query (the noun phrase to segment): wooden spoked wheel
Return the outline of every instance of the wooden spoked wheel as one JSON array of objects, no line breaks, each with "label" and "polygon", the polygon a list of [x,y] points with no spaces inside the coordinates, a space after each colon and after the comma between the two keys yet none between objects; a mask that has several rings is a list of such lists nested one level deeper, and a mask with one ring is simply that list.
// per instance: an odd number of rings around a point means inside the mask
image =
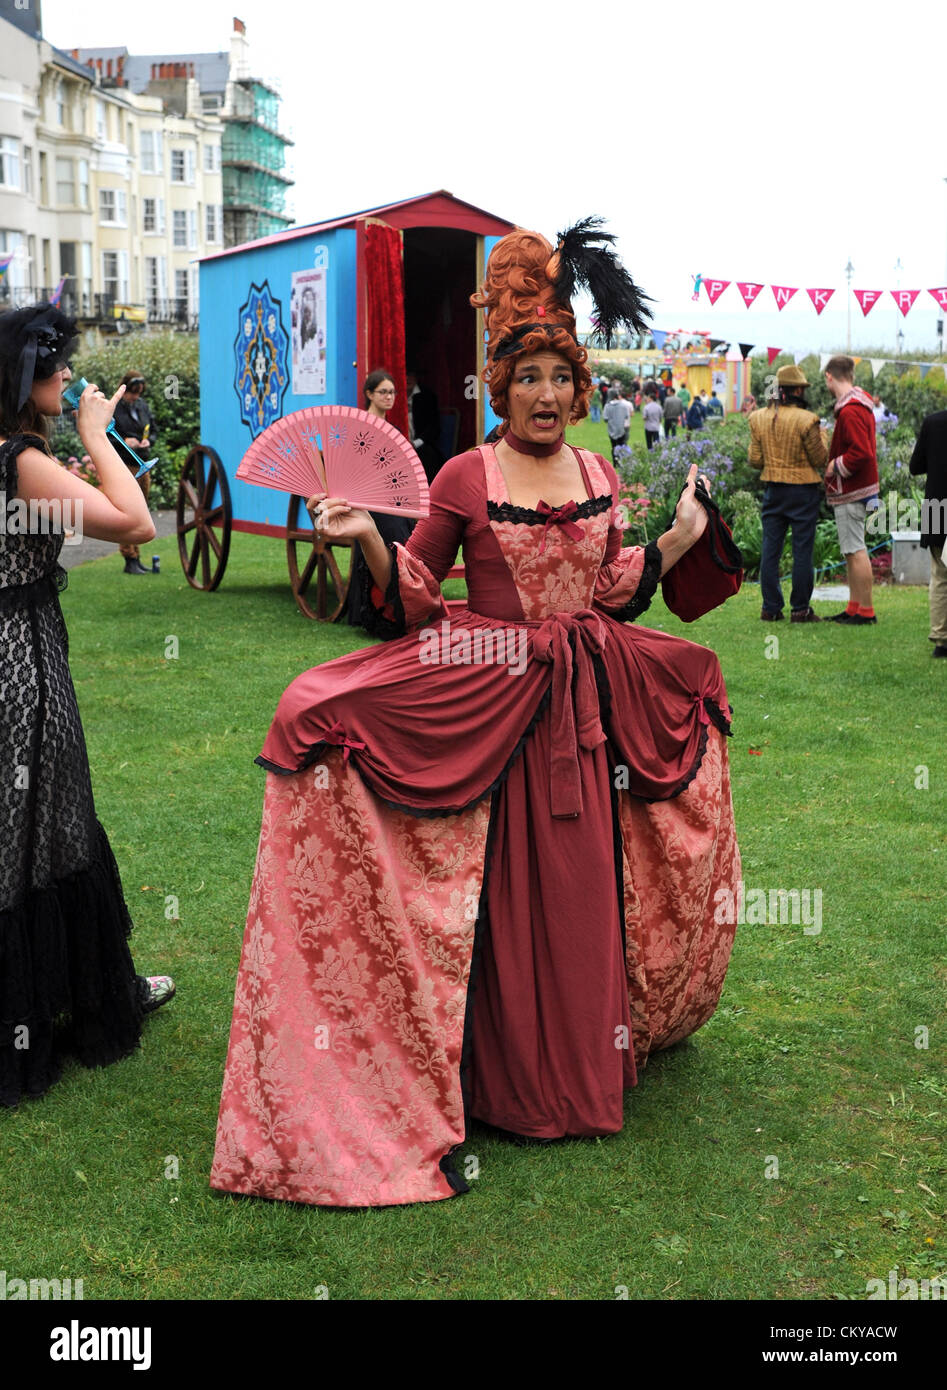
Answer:
[{"label": "wooden spoked wheel", "polygon": [[334,550],[351,550],[351,542],[344,540],[327,541],[318,537],[305,506],[305,498],[294,495],[290,501],[287,518],[287,556],[290,580],[295,600],[302,613],[309,619],[332,622],[338,619],[346,607],[349,580],[340,572]]},{"label": "wooden spoked wheel", "polygon": [[180,558],[185,577],[191,586],[202,591],[215,591],[223,578],[229,554],[232,520],[232,509],[228,480],[220,458],[213,448],[199,444],[190,450],[181,473],[177,499],[177,532]]}]

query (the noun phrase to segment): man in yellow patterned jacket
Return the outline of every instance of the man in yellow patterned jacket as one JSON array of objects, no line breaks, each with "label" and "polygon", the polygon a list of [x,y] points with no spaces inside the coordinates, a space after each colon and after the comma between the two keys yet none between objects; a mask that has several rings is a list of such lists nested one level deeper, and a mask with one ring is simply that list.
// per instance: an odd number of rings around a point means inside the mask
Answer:
[{"label": "man in yellow patterned jacket", "polygon": [[782,620],[784,599],[778,577],[786,531],[791,527],[793,561],[790,600],[791,622],[819,622],[810,605],[814,581],[813,564],[814,542],[822,495],[822,477],[828,455],[817,416],[806,408],[805,391],[809,383],[798,366],[782,366],[777,373],[775,400],[748,416],[751,436],[748,459],[750,466],[761,469],[764,488],[762,507],[763,536],[760,569],[763,621]]}]

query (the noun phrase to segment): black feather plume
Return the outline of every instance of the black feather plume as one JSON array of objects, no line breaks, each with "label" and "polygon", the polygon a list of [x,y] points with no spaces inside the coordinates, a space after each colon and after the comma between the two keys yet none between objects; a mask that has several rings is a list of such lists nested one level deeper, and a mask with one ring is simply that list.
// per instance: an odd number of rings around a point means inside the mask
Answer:
[{"label": "black feather plume", "polygon": [[640,291],[611,248],[616,236],[603,230],[603,218],[589,216],[558,235],[559,269],[554,288],[557,300],[564,305],[570,303],[577,289],[588,289],[596,308],[597,335],[608,349],[621,324],[632,334],[646,333],[652,315],[647,306],[653,301]]}]

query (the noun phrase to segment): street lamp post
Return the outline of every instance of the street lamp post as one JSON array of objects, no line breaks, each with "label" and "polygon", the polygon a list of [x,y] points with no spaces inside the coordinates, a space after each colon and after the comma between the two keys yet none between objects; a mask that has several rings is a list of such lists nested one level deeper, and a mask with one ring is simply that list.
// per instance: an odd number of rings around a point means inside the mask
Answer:
[{"label": "street lamp post", "polygon": [[904,336],[902,331],[900,301],[901,275],[904,269],[899,256],[894,269],[896,276],[896,354],[900,359],[903,349],[903,340]]},{"label": "street lamp post", "polygon": [[851,353],[851,285],[854,269],[850,256],[845,271],[847,282],[847,332],[846,349],[849,354]]}]

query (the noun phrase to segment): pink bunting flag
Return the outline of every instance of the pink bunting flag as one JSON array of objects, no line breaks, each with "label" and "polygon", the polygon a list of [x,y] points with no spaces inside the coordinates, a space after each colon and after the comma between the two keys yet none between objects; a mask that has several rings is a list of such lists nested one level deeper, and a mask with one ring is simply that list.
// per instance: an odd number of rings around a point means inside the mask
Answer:
[{"label": "pink bunting flag", "polygon": [[782,350],[777,347],[767,347],[768,362],[770,366],[780,354]]},{"label": "pink bunting flag", "polygon": [[772,285],[771,287],[773,291],[777,306],[780,311],[785,307],[796,292],[798,287],[792,287]]},{"label": "pink bunting flag", "polygon": [[906,317],[920,292],[919,290],[893,290],[891,293],[902,315]]},{"label": "pink bunting flag", "polygon": [[731,282],[713,279],[703,278],[703,285],[707,292],[712,306]]},{"label": "pink bunting flag", "polygon": [[947,310],[947,286],[934,288],[927,290],[935,299],[939,306],[943,309]]},{"label": "pink bunting flag", "polygon": [[759,293],[762,289],[764,285],[754,282],[736,282],[738,289],[742,296],[747,307],[750,307]]},{"label": "pink bunting flag", "polygon": [[881,296],[884,291],[878,290],[864,290],[854,289],[855,296],[858,301],[864,316],[867,316],[870,311]]},{"label": "pink bunting flag", "polygon": [[830,288],[808,288],[806,292],[809,296],[819,316],[835,291]]}]

